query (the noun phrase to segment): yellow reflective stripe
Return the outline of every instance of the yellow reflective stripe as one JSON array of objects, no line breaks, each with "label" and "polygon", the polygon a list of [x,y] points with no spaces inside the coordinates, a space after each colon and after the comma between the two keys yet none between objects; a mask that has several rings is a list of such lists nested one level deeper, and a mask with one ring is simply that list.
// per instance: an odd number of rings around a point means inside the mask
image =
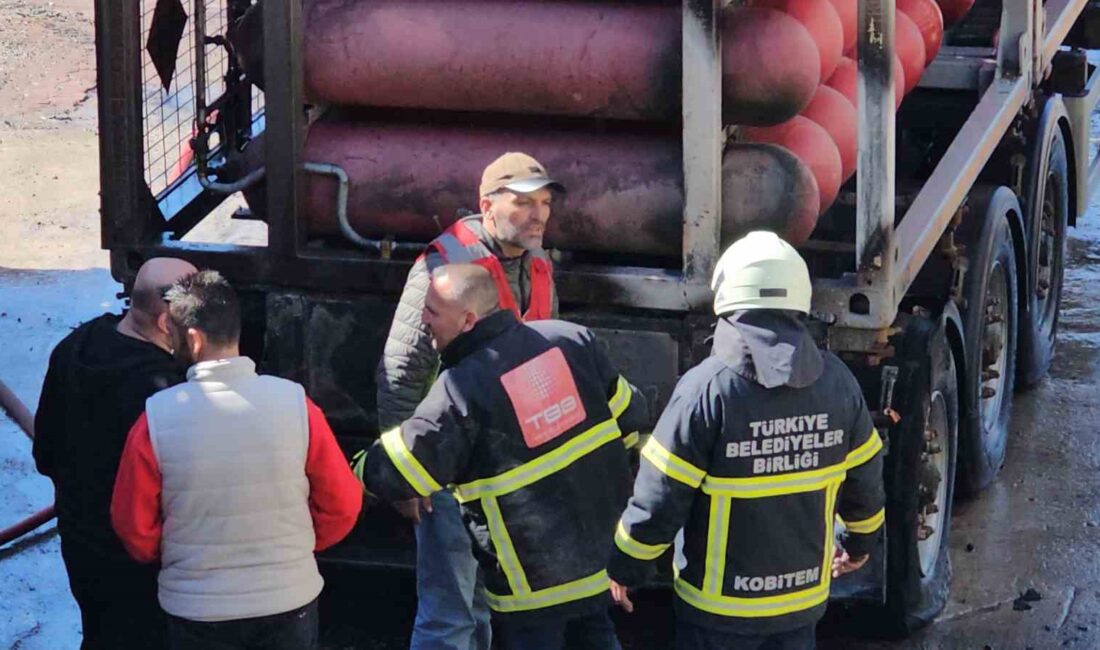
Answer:
[{"label": "yellow reflective stripe", "polygon": [[657,469],[666,475],[693,488],[699,488],[707,474],[702,470],[667,450],[655,437],[651,437],[642,450],[642,456],[647,460]]},{"label": "yellow reflective stripe", "polygon": [[636,559],[646,561],[654,560],[664,553],[664,552],[671,544],[663,544],[653,545],[640,542],[631,537],[620,520],[614,538],[617,547],[625,554]]},{"label": "yellow reflective stripe", "polygon": [[834,554],[835,535],[834,528],[836,519],[835,510],[837,495],[841,486],[839,482],[829,486],[826,491],[824,514],[825,533],[824,556],[822,564],[822,584],[828,591],[832,576],[832,561]]},{"label": "yellow reflective stripe", "polygon": [[611,413],[614,418],[620,417],[628,408],[631,401],[632,393],[629,383],[620,375],[618,378],[616,391],[608,403]]},{"label": "yellow reflective stripe", "polygon": [[541,609],[598,595],[609,589],[609,579],[606,571],[601,571],[594,575],[571,582],[521,595],[499,595],[486,591],[489,607],[498,612],[514,612]]},{"label": "yellow reflective stripe", "polygon": [[613,420],[607,420],[579,435],[558,448],[522,465],[499,475],[456,486],[455,495],[460,504],[491,496],[501,496],[527,486],[563,469],[579,459],[604,445],[621,437],[617,423]]},{"label": "yellow reflective stripe", "polygon": [[401,436],[399,427],[382,434],[381,441],[384,449],[394,465],[413,489],[421,496],[427,496],[443,489],[425,469],[406,446]]},{"label": "yellow reflective stripe", "polygon": [[885,523],[885,510],[882,509],[874,515],[866,519],[851,522],[843,521],[845,527],[851,532],[859,534],[868,534],[876,531]]},{"label": "yellow reflective stripe", "polygon": [[683,579],[677,577],[674,583],[675,593],[688,604],[700,610],[721,616],[752,618],[777,616],[811,608],[827,600],[829,593],[828,586],[824,583],[811,588],[777,596],[753,598],[708,595]]},{"label": "yellow reflective stripe", "polygon": [[844,480],[847,472],[845,464],[839,464],[820,469],[780,475],[745,478],[723,478],[707,476],[701,487],[706,494],[746,499],[793,494],[823,489],[827,485]]},{"label": "yellow reflective stripe", "polygon": [[876,429],[873,429],[867,441],[859,447],[848,454],[845,463],[848,468],[854,468],[870,460],[882,449],[883,445],[880,437]]},{"label": "yellow reflective stripe", "polygon": [[623,443],[626,449],[632,449],[637,446],[640,438],[640,433],[636,431],[623,436]]},{"label": "yellow reflective stripe", "polygon": [[505,526],[504,519],[496,499],[492,497],[487,497],[482,500],[483,507],[490,533],[491,540],[496,548],[498,561],[511,589],[514,594],[530,594],[531,590],[514,546]]},{"label": "yellow reflective stripe", "polygon": [[703,592],[709,595],[718,596],[722,594],[729,533],[731,498],[722,496],[711,496],[709,526],[703,587]]}]

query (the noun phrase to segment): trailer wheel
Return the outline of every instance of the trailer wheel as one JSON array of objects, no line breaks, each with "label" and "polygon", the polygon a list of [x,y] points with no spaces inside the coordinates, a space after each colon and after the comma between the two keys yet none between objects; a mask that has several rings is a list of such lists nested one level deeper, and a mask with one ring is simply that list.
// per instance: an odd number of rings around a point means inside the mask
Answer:
[{"label": "trailer wheel", "polygon": [[896,394],[902,397],[900,405],[901,421],[890,433],[889,452],[885,459],[887,530],[887,563],[886,610],[892,632],[906,636],[932,621],[946,604],[952,571],[948,543],[956,463],[959,405],[958,383],[955,360],[942,328],[921,318],[910,323],[903,337],[903,360]]},{"label": "trailer wheel", "polygon": [[966,355],[962,390],[964,411],[959,446],[959,488],[968,496],[978,492],[993,480],[1004,462],[1015,379],[1018,324],[1017,293],[1017,262],[1010,222],[1020,214],[1019,203],[1011,190],[1000,187],[990,195],[977,239],[970,245],[969,269],[965,279],[963,317]]},{"label": "trailer wheel", "polygon": [[1025,287],[1027,292],[1021,301],[1026,311],[1020,318],[1020,352],[1018,378],[1019,388],[1026,389],[1036,386],[1048,372],[1054,353],[1063,280],[1066,232],[1068,223],[1069,201],[1068,165],[1066,147],[1061,129],[1055,123],[1051,129],[1045,157],[1038,158],[1030,180],[1028,206],[1028,266]]}]

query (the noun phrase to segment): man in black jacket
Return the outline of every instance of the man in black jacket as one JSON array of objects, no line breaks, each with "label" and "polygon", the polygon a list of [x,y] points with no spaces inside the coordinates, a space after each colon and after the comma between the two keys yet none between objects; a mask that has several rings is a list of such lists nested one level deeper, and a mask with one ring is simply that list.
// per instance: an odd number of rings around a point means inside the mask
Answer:
[{"label": "man in black jacket", "polygon": [[131,296],[131,309],[122,317],[107,313],[80,326],[57,345],[51,355],[36,416],[33,452],[38,471],[54,481],[62,555],[70,579],[70,588],[80,608],[83,628],[82,650],[110,649],[120,650],[164,647],[164,618],[157,602],[157,566],[142,566],[131,560],[112,530],[109,511],[114,482],[127,433],[145,407],[146,399],[160,390],[183,381],[183,370],[172,359],[163,291],[178,279],[197,270],[183,260],[159,258],[147,261],[139,271]]},{"label": "man in black jacket", "polygon": [[[814,629],[826,606],[832,577],[864,566],[884,522],[881,442],[868,413],[860,387],[848,368],[831,353],[819,351],[801,321],[810,309],[811,287],[806,265],[795,250],[772,233],[754,232],[730,246],[717,265],[713,285],[718,322],[711,356],[683,376],[645,448],[633,495],[615,534],[616,549],[609,566],[613,597],[630,609],[626,588],[645,583],[648,570],[683,529],[683,543],[678,554],[675,579],[678,650],[806,650],[815,646]],[[834,524],[838,515],[846,524],[844,550],[834,549]]]},{"label": "man in black jacket", "polygon": [[589,330],[553,319],[522,324],[512,310],[499,308],[495,283],[486,268],[470,264],[444,265],[433,272],[423,316],[441,356],[442,373],[412,417],[386,434],[355,464],[368,489],[391,502],[429,496],[452,484],[485,575],[487,599],[497,621],[503,649],[610,649],[619,647],[607,610],[609,603],[606,564],[616,521],[630,489],[626,450],[648,418],[644,400],[613,367]]}]

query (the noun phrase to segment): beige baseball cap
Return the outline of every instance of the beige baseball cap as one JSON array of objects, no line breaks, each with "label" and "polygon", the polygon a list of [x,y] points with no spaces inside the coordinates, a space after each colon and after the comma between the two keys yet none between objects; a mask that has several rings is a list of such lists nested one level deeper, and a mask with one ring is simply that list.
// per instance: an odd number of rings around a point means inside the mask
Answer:
[{"label": "beige baseball cap", "polygon": [[545,168],[536,160],[527,154],[516,152],[507,152],[485,167],[480,186],[479,195],[483,197],[503,189],[524,193],[531,192],[547,187],[565,193],[565,187],[551,178]]}]

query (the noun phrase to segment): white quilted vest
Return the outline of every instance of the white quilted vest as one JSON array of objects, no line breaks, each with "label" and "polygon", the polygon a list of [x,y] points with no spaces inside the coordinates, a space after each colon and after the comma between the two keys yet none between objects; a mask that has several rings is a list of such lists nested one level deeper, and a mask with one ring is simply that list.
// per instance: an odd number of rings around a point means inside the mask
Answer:
[{"label": "white quilted vest", "polygon": [[195,621],[219,621],[273,615],[303,606],[318,596],[323,584],[313,553],[315,538],[308,502],[309,486],[305,471],[309,434],[304,390],[300,385],[280,378],[256,375],[254,362],[244,357],[198,363],[188,371],[188,381],[152,396],[146,404],[152,445],[162,476],[163,529],[158,599],[167,613]]}]

